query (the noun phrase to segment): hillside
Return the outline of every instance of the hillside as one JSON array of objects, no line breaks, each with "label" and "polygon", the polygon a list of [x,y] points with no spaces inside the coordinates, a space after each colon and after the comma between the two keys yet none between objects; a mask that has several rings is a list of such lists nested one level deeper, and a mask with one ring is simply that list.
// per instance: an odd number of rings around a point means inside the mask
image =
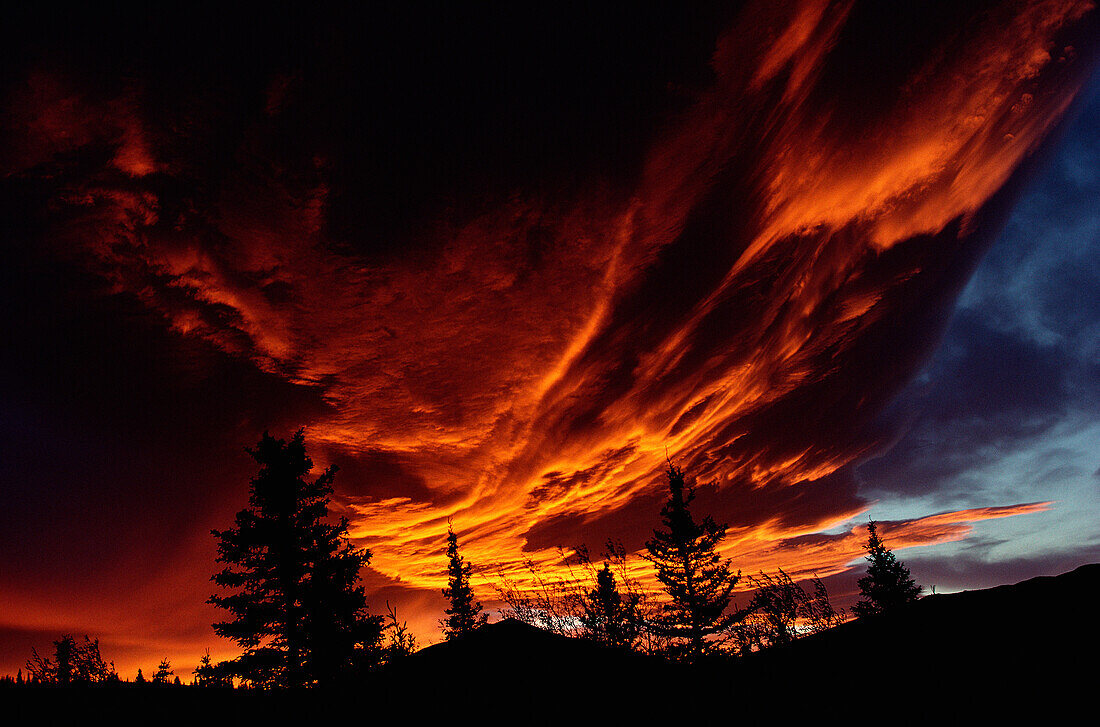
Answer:
[{"label": "hillside", "polygon": [[1006,718],[1010,722],[1071,712],[1076,706],[1094,711],[1092,695],[1098,672],[1095,659],[1100,639],[1094,594],[1100,593],[1100,563],[1054,577],[1042,577],[991,589],[925,597],[894,617],[854,621],[781,649],[692,668],[670,664],[656,657],[611,651],[580,640],[561,637],[513,620],[490,624],[462,639],[428,647],[352,690],[269,693],[188,689],[0,690],[0,713],[26,718],[56,718],[101,712],[155,718],[164,714],[216,724],[322,722],[360,715],[369,722],[384,712],[405,721],[476,721],[488,724],[785,724],[798,721],[890,724]]},{"label": "hillside", "polygon": [[[433,685],[423,692],[435,699],[481,711],[504,707],[527,716],[521,723],[565,721],[580,708],[594,718],[599,713],[652,721],[664,716],[710,723],[742,718],[841,716],[836,710],[870,709],[892,723],[1012,713],[1043,708],[1053,694],[1060,695],[1051,708],[1066,708],[1085,694],[1068,689],[1071,684],[1097,680],[1095,656],[1100,638],[1094,594],[1100,592],[1100,563],[1057,576],[1035,578],[1014,585],[926,597],[892,617],[854,621],[781,649],[762,652],[734,662],[717,662],[693,669],[671,665],[655,658],[610,652],[584,642],[556,636],[511,620],[492,624],[460,642],[431,646],[414,655],[394,675],[392,699],[414,699],[412,685]],[[602,705],[582,707],[595,697]]]}]

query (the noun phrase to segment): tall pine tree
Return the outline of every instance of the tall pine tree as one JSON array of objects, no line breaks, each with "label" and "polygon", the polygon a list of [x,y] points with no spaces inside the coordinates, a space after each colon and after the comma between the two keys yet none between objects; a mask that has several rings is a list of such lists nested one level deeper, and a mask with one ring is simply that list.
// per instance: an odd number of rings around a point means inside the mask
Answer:
[{"label": "tall pine tree", "polygon": [[481,602],[475,602],[470,582],[473,567],[459,554],[457,536],[454,532],[452,524],[448,523],[447,547],[448,567],[448,586],[442,590],[442,594],[448,601],[449,605],[445,610],[446,618],[440,620],[446,640],[451,640],[473,630],[487,621],[488,614],[481,613]]},{"label": "tall pine tree", "polygon": [[657,576],[669,597],[655,626],[657,631],[672,641],[672,657],[693,661],[712,650],[714,638],[726,628],[730,619],[725,614],[740,576],[731,574],[731,562],[721,558],[716,548],[725,536],[727,526],[716,524],[709,515],[697,523],[688,508],[695,497],[694,488],[686,482],[682,471],[670,463],[667,474],[670,496],[660,513],[665,529],[654,530],[653,538],[646,542],[647,560],[653,563]]},{"label": "tall pine tree", "polygon": [[872,519],[868,524],[869,537],[865,547],[868,554],[866,559],[869,563],[867,574],[857,581],[862,596],[852,609],[856,616],[860,617],[892,611],[902,605],[916,600],[920,597],[922,589],[912,578],[908,569],[884,544],[878,535],[876,523]]},{"label": "tall pine tree", "polygon": [[265,434],[255,449],[247,450],[261,467],[251,483],[248,507],[237,514],[234,528],[213,532],[219,542],[219,561],[227,566],[211,580],[231,593],[211,596],[210,602],[230,612],[232,619],[213,625],[216,633],[234,640],[246,650],[238,659],[223,663],[224,672],[263,687],[290,687],[333,682],[359,667],[369,666],[379,653],[381,618],[367,615],[364,590],[359,583],[359,571],[370,559],[369,551],[353,548],[347,538],[348,521],[341,519],[335,524],[326,522],[335,469],[331,467],[313,481],[306,479],[314,464],[305,451],[304,432],[300,430],[288,442]]}]

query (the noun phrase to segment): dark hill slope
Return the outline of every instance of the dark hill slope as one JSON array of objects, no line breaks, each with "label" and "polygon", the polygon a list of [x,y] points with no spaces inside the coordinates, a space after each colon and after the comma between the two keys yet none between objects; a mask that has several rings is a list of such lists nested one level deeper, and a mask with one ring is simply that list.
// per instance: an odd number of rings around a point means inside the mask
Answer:
[{"label": "dark hill slope", "polygon": [[1098,600],[1100,593],[1100,564],[1082,566],[1061,576],[1035,578],[1016,584],[974,591],[926,596],[895,615],[851,621],[821,634],[800,640],[787,649],[758,653],[738,664],[744,672],[785,669],[794,660],[804,668],[825,668],[830,664],[873,664],[918,678],[927,671],[938,679],[954,674],[976,678],[985,673],[1007,682],[1041,677],[1074,676],[1081,664],[1063,660],[1068,646],[1079,653],[1095,653],[1100,635]]},{"label": "dark hill slope", "polygon": [[1100,627],[1097,598],[1100,593],[1100,564],[1092,564],[1055,577],[1037,577],[1014,585],[924,597],[895,615],[852,621],[823,633],[797,641],[788,648],[757,653],[736,663],[724,673],[751,693],[774,697],[787,692],[791,709],[810,711],[813,704],[830,704],[848,694],[885,716],[900,707],[909,711],[905,721],[1003,716],[1021,718],[1025,714],[1067,710],[1077,702],[1092,715],[1085,723],[1097,723],[1096,690],[1100,676]]},{"label": "dark hill slope", "polygon": [[1073,724],[1097,724],[1100,565],[1089,565],[1056,577],[1044,577],[992,589],[926,597],[892,617],[855,621],[781,649],[688,669],[643,655],[610,651],[586,642],[557,636],[512,620],[491,624],[458,641],[430,646],[350,689],[269,693],[191,689],[0,689],[0,724],[58,723],[104,714],[123,724],[141,719],[150,723],[324,725],[348,720],[392,724],[657,724],[688,727],[698,724],[764,725],[853,723],[860,726],[942,722],[1059,724],[1068,714]]},{"label": "dark hill slope", "polygon": [[492,624],[462,640],[423,649],[390,675],[389,697],[414,702],[422,694],[428,708],[447,703],[478,711],[505,710],[522,723],[567,723],[579,712],[593,719],[600,715],[636,722],[731,723],[746,719],[754,723],[809,718],[831,722],[871,713],[873,724],[1020,716],[1045,710],[1064,711],[1078,701],[1096,715],[1091,691],[1075,690],[1074,685],[1088,683],[1097,688],[1100,630],[1096,597],[1100,592],[1100,566],[1088,565],[1059,576],[1035,578],[1015,585],[926,597],[894,615],[850,622],[817,636],[805,638],[788,647],[690,669],[645,656],[607,651],[586,642],[556,636],[511,620]]}]

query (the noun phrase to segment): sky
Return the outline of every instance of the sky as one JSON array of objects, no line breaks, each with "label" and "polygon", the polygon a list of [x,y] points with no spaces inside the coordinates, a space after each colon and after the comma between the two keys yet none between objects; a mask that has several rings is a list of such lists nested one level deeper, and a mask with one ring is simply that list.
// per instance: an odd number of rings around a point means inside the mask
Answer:
[{"label": "sky", "polygon": [[217,657],[235,653],[210,630],[214,537],[245,504],[254,463],[245,451],[266,431],[286,438],[302,426],[317,470],[337,465],[334,511],[349,517],[353,540],[373,553],[365,578],[372,611],[393,603],[425,644],[439,637],[447,521],[452,521],[487,607],[501,577],[519,577],[528,558],[549,574],[563,572],[558,546],[600,548],[610,537],[636,553],[658,520],[667,457],[698,482],[697,508],[730,525],[723,552],[742,570],[823,576],[842,606],[852,601],[869,516],[921,583],[940,592],[1010,583],[1100,560],[1100,408],[1100,79],[1095,71],[1099,12],[1081,0],[894,4],[808,0],[669,7],[643,16],[628,4],[464,11],[415,6],[334,14],[306,7],[272,16],[163,7],[142,16],[109,7],[62,13],[46,5],[15,14],[0,44],[0,214],[3,220],[0,334],[0,672],[12,672],[62,633],[91,634],[125,677],[168,656],[184,678],[207,647]]}]

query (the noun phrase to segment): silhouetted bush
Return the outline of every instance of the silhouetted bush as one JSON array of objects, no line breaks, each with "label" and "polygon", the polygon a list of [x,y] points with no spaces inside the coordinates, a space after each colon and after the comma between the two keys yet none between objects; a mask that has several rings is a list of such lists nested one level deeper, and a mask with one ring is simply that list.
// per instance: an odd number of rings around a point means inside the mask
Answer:
[{"label": "silhouetted bush", "polygon": [[822,581],[816,577],[811,580],[812,590],[808,592],[792,580],[785,571],[779,568],[775,576],[760,572],[759,576],[748,576],[748,585],[756,590],[748,607],[739,613],[729,630],[732,645],[736,652],[743,654],[769,647],[785,645],[804,635],[816,633],[841,623],[844,614],[835,610],[829,601],[828,592]]}]

